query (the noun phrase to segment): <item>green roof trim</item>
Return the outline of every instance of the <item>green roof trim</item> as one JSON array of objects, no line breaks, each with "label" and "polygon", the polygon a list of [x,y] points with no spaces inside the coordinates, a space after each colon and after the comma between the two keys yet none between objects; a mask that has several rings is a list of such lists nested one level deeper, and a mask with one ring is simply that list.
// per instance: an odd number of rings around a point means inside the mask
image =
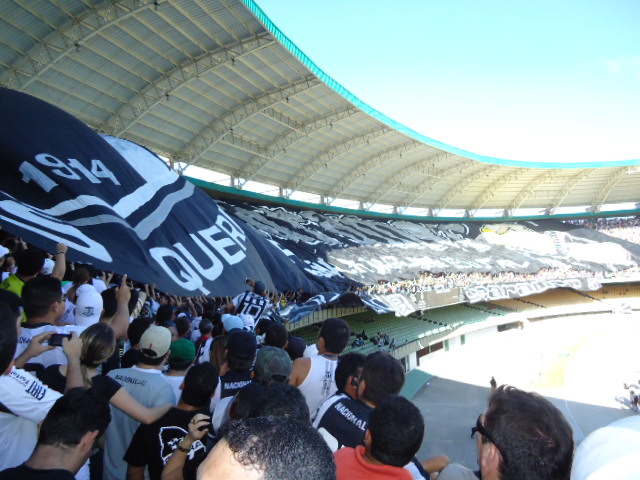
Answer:
[{"label": "green roof trim", "polygon": [[543,215],[499,217],[454,217],[422,216],[385,213],[331,206],[294,200],[242,190],[234,187],[225,186],[186,176],[183,177],[197,186],[209,192],[210,196],[216,197],[210,193],[217,192],[243,198],[250,203],[268,203],[299,210],[304,209],[317,210],[322,212],[373,218],[384,220],[409,220],[434,223],[455,222],[509,222],[548,219],[560,220],[567,219],[636,216],[640,215],[640,208],[631,210],[623,210],[593,213]]},{"label": "green roof trim", "polygon": [[406,126],[392,119],[365,103],[328,75],[303,53],[267,16],[254,0],[242,0],[247,7],[276,39],[283,45],[320,79],[328,86],[351,102],[358,108],[380,121],[401,132],[414,138],[423,143],[450,153],[485,163],[514,167],[545,169],[571,169],[634,166],[640,165],[640,159],[564,163],[556,162],[544,162],[522,161],[497,158],[474,153],[449,145],[417,132]]}]

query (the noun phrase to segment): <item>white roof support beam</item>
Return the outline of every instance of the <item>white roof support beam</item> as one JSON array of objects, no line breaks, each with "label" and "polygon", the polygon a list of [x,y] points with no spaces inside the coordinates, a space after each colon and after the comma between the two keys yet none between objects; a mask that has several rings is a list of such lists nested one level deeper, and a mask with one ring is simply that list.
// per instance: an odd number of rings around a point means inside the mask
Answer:
[{"label": "white roof support beam", "polygon": [[103,32],[114,24],[135,16],[146,10],[154,7],[153,0],[122,0],[120,1],[106,1],[93,7],[89,7],[86,12],[74,18],[70,18],[64,26],[53,31],[30,49],[25,55],[0,76],[0,84],[16,89],[27,90],[30,85],[66,56],[75,53],[82,43]]},{"label": "white roof support beam", "polygon": [[[433,155],[420,160],[402,169],[382,184],[375,189],[376,193],[368,199],[376,203],[380,201],[390,192],[400,189],[406,179],[413,177],[418,173],[424,175],[430,175],[435,172],[440,172],[433,169],[438,161],[448,157],[451,154],[445,153]],[[410,188],[408,191],[415,193],[425,191],[421,185],[418,189]],[[409,206],[405,202],[404,206]]]},{"label": "white roof support beam", "polygon": [[198,160],[210,149],[227,134],[233,132],[233,128],[252,116],[261,111],[272,106],[277,103],[283,101],[286,97],[307,89],[320,83],[318,79],[314,77],[309,77],[277,90],[252,99],[240,105],[235,109],[200,131],[188,143],[189,147],[182,152],[180,156],[183,160],[193,164],[197,164]]},{"label": "white roof support beam", "polygon": [[471,185],[483,177],[487,177],[494,171],[500,167],[497,165],[487,165],[472,174],[467,174],[463,180],[448,191],[436,201],[435,208],[440,210],[447,207],[453,198],[462,192]]},{"label": "white roof support beam", "polygon": [[415,141],[412,141],[393,147],[381,152],[374,156],[367,157],[362,161],[345,177],[341,181],[330,188],[330,194],[337,197],[343,194],[355,181],[364,176],[370,171],[379,165],[400,154],[409,152],[418,148],[423,147],[421,143]]},{"label": "white roof support beam", "polygon": [[410,168],[400,173],[401,177],[400,181],[395,183],[393,189],[405,191],[409,193],[402,202],[405,206],[410,207],[420,198],[425,194],[433,190],[433,187],[450,176],[455,173],[459,174],[479,164],[468,159],[464,159],[446,168],[434,169],[435,163],[451,155],[447,153],[443,153],[435,156],[430,161],[433,165],[418,167],[417,169],[419,173],[434,180],[428,185],[421,185],[417,187],[409,188],[400,188],[403,182],[410,177],[415,175],[416,171]]},{"label": "white roof support beam", "polygon": [[496,192],[502,187],[518,179],[524,173],[524,169],[517,168],[516,170],[506,174],[499,178],[490,185],[474,202],[474,210],[478,210],[483,208],[489,200],[495,196]]},{"label": "white roof support beam", "polygon": [[548,170],[543,173],[537,176],[524,187],[518,194],[511,204],[509,209],[512,210],[519,208],[539,186],[554,178],[558,174],[558,170]]},{"label": "white roof support beam", "polygon": [[[269,157],[266,159],[260,156],[253,157],[249,162],[245,169],[247,177],[252,179],[264,168],[268,166],[270,160],[281,154],[286,154],[286,149],[301,139],[331,125],[332,123],[359,113],[357,109],[350,107],[336,112],[330,115],[326,115],[312,120],[288,132],[286,135],[279,137],[274,141],[264,147],[265,151],[269,152]],[[268,115],[268,111],[260,113]]]},{"label": "white roof support beam", "polygon": [[254,52],[274,43],[267,35],[259,36],[206,54],[177,67],[166,73],[147,86],[118,110],[119,111],[101,126],[102,130],[116,136],[120,137],[141,120],[155,107],[199,77],[225,65],[230,65],[233,57],[237,58]]},{"label": "white roof support beam", "polygon": [[613,189],[620,181],[626,175],[630,173],[631,169],[630,167],[620,167],[608,180],[604,187],[598,192],[592,203],[592,207],[595,211],[599,210]]},{"label": "white roof support beam", "polygon": [[588,176],[593,170],[591,169],[586,169],[581,171],[578,174],[571,177],[566,181],[561,189],[550,203],[549,208],[553,211],[559,207],[567,196],[575,186]]},{"label": "white roof support beam", "polygon": [[356,147],[360,146],[367,141],[390,133],[392,129],[386,126],[382,126],[368,131],[358,136],[351,137],[340,143],[332,146],[324,151],[319,153],[315,159],[300,169],[298,173],[287,183],[287,187],[296,190],[307,181],[322,168],[326,168],[333,159]]}]

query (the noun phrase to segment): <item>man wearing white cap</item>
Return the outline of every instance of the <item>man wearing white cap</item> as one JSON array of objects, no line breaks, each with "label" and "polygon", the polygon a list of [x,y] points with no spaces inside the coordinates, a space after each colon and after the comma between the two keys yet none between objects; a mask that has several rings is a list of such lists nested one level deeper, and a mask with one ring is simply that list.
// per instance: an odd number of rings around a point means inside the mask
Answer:
[{"label": "man wearing white cap", "polygon": [[[167,328],[154,325],[148,328],[142,335],[139,345],[140,354],[138,363],[134,367],[112,370],[107,374],[117,381],[139,402],[148,407],[154,407],[169,403],[176,404],[176,400],[171,386],[162,373],[162,367],[170,354],[171,334]],[[104,466],[103,479],[108,480],[121,480],[127,477],[127,463],[122,459],[139,424],[136,420],[130,417],[122,411],[112,406],[113,421],[107,431],[104,458]]]},{"label": "man wearing white cap", "polygon": [[76,293],[75,321],[76,325],[88,327],[89,326],[99,322],[100,320],[103,309],[103,299],[99,292],[90,284],[84,284],[77,288]]}]

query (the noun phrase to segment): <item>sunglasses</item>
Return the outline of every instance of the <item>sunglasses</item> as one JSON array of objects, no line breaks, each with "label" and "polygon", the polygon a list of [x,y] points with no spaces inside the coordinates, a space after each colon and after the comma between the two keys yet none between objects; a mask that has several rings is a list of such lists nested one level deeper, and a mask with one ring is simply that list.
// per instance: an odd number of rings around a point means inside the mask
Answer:
[{"label": "sunglasses", "polygon": [[481,421],[482,414],[478,416],[475,426],[471,428],[471,438],[473,438],[476,433],[479,433],[484,436],[497,447],[497,445],[490,434],[487,431]]}]

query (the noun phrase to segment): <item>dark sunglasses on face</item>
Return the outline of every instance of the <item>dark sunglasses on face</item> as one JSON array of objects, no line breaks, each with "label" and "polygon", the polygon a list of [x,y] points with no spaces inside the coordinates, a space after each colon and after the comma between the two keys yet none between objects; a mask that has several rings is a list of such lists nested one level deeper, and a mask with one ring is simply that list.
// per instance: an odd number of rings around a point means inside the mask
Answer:
[{"label": "dark sunglasses on face", "polygon": [[479,433],[484,436],[495,445],[496,444],[492,437],[487,431],[482,423],[481,418],[482,418],[482,414],[480,414],[477,419],[475,427],[471,427],[471,438],[473,438],[476,433]]}]

